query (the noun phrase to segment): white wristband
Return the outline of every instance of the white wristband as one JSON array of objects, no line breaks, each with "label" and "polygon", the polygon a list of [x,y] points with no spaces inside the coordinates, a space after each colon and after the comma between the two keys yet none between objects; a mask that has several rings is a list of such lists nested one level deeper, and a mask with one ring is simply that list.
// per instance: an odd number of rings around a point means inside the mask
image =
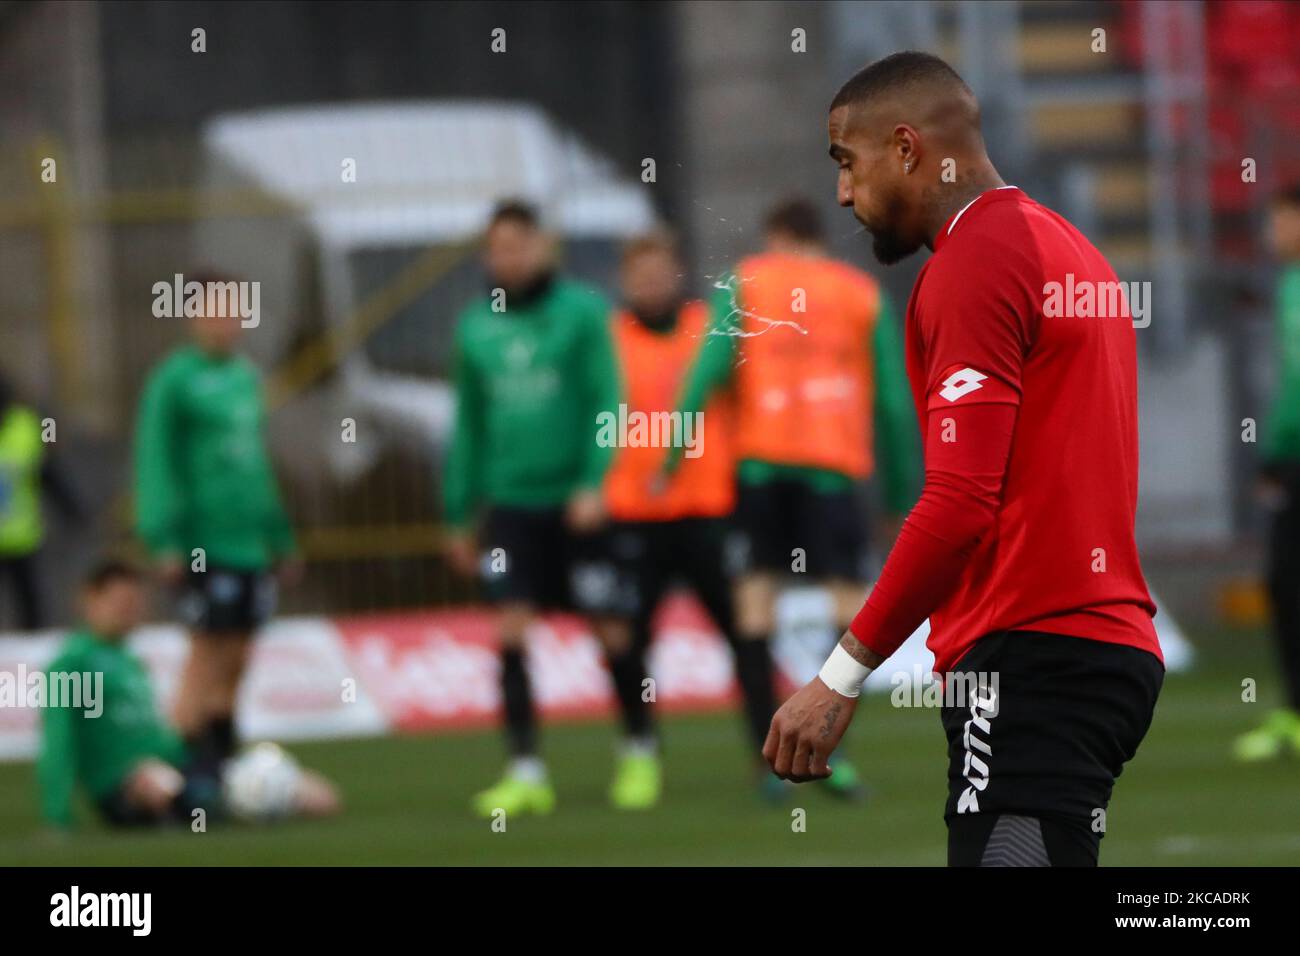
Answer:
[{"label": "white wristband", "polygon": [[859,696],[863,683],[873,670],[853,658],[841,645],[837,644],[820,671],[818,676],[829,688],[845,697],[855,698]]}]

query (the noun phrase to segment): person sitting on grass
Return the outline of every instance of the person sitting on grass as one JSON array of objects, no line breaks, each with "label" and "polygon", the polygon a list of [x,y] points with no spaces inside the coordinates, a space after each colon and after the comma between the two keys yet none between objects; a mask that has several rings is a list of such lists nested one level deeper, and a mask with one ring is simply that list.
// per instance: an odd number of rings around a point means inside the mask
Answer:
[{"label": "person sitting on grass", "polygon": [[[85,624],[70,636],[48,670],[49,699],[43,711],[43,736],[37,771],[43,817],[55,828],[69,830],[74,824],[73,802],[78,783],[83,787],[108,825],[139,826],[192,822],[196,810],[205,809],[209,820],[224,818],[219,780],[191,770],[189,756],[179,734],[158,713],[148,673],[140,659],[126,647],[128,635],[140,625],[146,597],[140,573],[126,562],[110,560],[98,564],[87,577],[82,595]],[[303,816],[324,816],[338,812],[341,803],[333,784],[317,774],[303,770],[295,792],[294,813]]]}]

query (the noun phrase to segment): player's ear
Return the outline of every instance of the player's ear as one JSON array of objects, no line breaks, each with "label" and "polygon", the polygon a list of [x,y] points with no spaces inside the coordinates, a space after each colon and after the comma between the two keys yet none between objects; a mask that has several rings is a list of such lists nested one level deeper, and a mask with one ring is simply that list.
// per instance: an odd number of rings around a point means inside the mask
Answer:
[{"label": "player's ear", "polygon": [[913,128],[905,124],[899,124],[894,128],[891,141],[891,151],[902,175],[906,175],[915,171],[919,165],[919,137]]}]

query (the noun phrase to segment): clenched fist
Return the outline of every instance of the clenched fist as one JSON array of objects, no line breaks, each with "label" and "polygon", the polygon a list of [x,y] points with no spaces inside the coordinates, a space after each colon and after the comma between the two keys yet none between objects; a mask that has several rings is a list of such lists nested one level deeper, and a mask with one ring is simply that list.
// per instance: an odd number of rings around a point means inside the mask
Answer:
[{"label": "clenched fist", "polygon": [[815,678],[783,704],[774,717],[762,753],[777,777],[795,782],[802,782],[827,778],[832,772],[827,763],[829,757],[839,743],[853,717],[858,699],[844,696],[832,690],[819,678]]}]

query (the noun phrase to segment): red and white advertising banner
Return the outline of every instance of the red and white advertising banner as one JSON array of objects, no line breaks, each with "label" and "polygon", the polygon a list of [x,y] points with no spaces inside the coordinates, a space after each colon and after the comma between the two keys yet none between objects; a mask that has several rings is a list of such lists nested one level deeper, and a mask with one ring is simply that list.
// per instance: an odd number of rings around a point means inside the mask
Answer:
[{"label": "red and white advertising banner", "polygon": [[[495,725],[500,702],[498,654],[490,616],[479,609],[360,617],[335,621],[359,685],[367,689],[391,727],[401,730],[424,730]],[[695,602],[674,598],[662,608],[649,660],[657,704],[668,711],[697,710],[729,706],[736,692],[729,650]],[[613,689],[598,645],[579,618],[555,614],[539,621],[528,634],[527,653],[534,698],[547,718],[599,717],[613,706]]]},{"label": "red and white advertising banner", "polygon": [[[500,708],[499,662],[490,613],[480,607],[338,618],[284,618],[271,623],[259,637],[238,707],[239,730],[243,739],[295,740],[478,728],[496,725]],[[733,707],[738,697],[730,650],[700,606],[690,597],[675,594],[661,607],[648,663],[658,707],[669,713]],[[528,636],[528,663],[535,697],[545,719],[592,719],[612,713],[613,689],[598,645],[578,617],[555,615],[540,619]],[[64,638],[54,632],[27,636],[0,636],[0,760],[29,759],[38,749],[40,710],[25,705],[27,684],[47,666]],[[777,608],[778,636],[774,651],[782,694],[812,678],[835,640],[828,597],[812,588],[787,591]],[[142,628],[130,641],[150,670],[161,712],[170,713],[188,641],[180,627],[161,625]],[[924,626],[868,682],[867,691],[892,691],[899,683],[928,676],[932,658],[924,645]],[[1190,662],[1190,649],[1167,615],[1159,616],[1160,636],[1170,670],[1180,670]]]}]

